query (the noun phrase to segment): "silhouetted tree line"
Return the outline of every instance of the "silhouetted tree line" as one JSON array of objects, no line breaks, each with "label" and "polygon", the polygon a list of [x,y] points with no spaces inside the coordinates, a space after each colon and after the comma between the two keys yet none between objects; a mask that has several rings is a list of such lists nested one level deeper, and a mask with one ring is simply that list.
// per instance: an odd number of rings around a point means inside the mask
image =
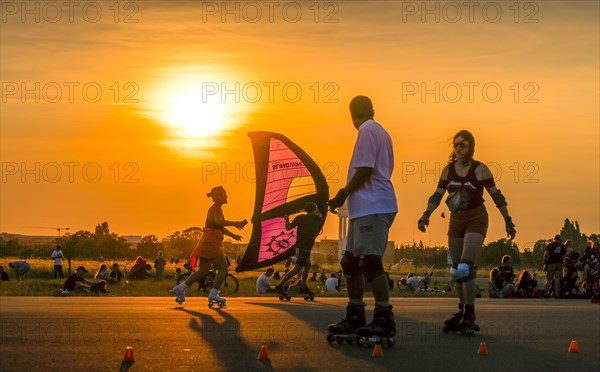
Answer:
[{"label": "silhouetted tree line", "polygon": [[[101,255],[107,260],[115,259],[124,260],[131,260],[140,255],[147,258],[154,258],[159,250],[163,250],[165,257],[173,257],[186,258],[200,238],[202,233],[200,227],[191,227],[181,231],[177,231],[160,241],[155,235],[149,235],[142,237],[140,242],[136,244],[129,243],[124,237],[110,231],[108,222],[98,224],[93,232],[82,230],[57,238],[55,242],[46,244],[26,245],[20,244],[17,238],[6,241],[0,238],[0,257],[8,256],[48,258],[56,243],[61,244],[65,255],[78,259],[96,259]],[[527,247],[521,252],[516,244],[505,239],[501,239],[484,245],[479,263],[480,266],[493,266],[498,265],[503,255],[507,254],[511,255],[513,264],[529,267],[541,267],[544,252],[548,243],[553,240],[553,236],[546,239],[538,240],[532,248]],[[394,262],[410,260],[414,266],[428,266],[443,267],[447,266],[447,247],[426,247],[422,242],[407,245],[403,244],[395,248]],[[596,234],[587,235],[580,232],[579,222],[566,219],[560,232],[563,241],[570,240],[575,251],[583,252],[588,243]]]}]

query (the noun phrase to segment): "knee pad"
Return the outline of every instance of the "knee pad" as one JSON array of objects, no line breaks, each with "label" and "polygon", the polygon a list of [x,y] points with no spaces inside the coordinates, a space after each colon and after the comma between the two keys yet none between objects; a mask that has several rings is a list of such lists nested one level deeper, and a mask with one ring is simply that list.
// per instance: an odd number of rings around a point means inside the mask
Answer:
[{"label": "knee pad", "polygon": [[[453,274],[453,279],[458,282],[467,282],[475,278],[475,274],[474,263],[470,261],[466,260],[462,260],[458,265]],[[452,274],[452,268],[451,271]]]},{"label": "knee pad", "polygon": [[373,281],[376,278],[384,273],[384,270],[382,262],[382,257],[377,255],[364,255],[360,260],[359,265],[360,271],[366,278],[369,283]]},{"label": "knee pad", "polygon": [[359,262],[359,258],[354,256],[352,253],[345,251],[340,261],[340,264],[342,268],[345,277],[351,278],[355,276],[360,275]]},{"label": "knee pad", "polygon": [[456,281],[457,274],[457,270],[458,264],[454,263],[453,263],[450,270],[451,278]]}]

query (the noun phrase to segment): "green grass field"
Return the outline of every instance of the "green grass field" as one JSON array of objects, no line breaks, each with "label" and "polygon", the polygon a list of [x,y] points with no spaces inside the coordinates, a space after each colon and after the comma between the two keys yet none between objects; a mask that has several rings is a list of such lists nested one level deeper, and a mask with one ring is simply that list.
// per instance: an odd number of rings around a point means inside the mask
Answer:
[{"label": "green grass field", "polygon": [[[3,258],[0,263],[10,275],[10,282],[0,282],[0,296],[44,296],[55,295],[62,287],[65,279],[53,279],[53,262],[48,259],[34,259],[28,260],[32,267],[31,271],[25,275],[25,280],[18,282],[15,277],[14,272],[8,268],[8,263],[16,258]],[[175,270],[177,266],[183,269],[183,263],[175,264],[168,263],[165,269],[163,281],[154,280],[155,270],[151,270],[148,279],[141,281],[129,281],[107,287],[110,295],[119,296],[170,296],[169,291],[175,284]],[[239,286],[237,293],[233,293],[227,288],[222,288],[224,296],[273,296],[273,294],[260,295],[256,293],[255,286],[256,280],[265,270],[237,273],[232,269],[228,272],[238,278]],[[85,279],[92,280],[103,263],[110,267],[113,262],[108,260],[104,262],[79,260],[71,262],[72,270],[81,265],[85,266],[89,273],[85,275]],[[389,294],[394,297],[454,297],[457,292],[439,293],[411,292],[407,290],[400,290],[394,285],[394,290]],[[395,281],[411,272],[420,276],[430,269],[429,267],[402,267],[401,271],[397,272],[389,271],[390,276]],[[321,296],[334,297],[345,297],[347,292],[333,293],[322,292],[324,286],[319,282],[309,282],[311,290]],[[440,287],[449,282],[449,275],[446,268],[434,270],[434,277],[438,278]],[[329,273],[340,270],[338,264],[320,266],[318,272],[324,272],[329,278]],[[188,296],[207,296],[203,291],[199,291],[197,286],[193,285],[188,291]],[[133,262],[119,262],[121,270],[131,268]],[[275,270],[284,273],[284,265],[275,265]],[[67,265],[65,260],[63,268],[66,279],[67,273]],[[271,285],[275,285],[278,281],[271,279]]]}]

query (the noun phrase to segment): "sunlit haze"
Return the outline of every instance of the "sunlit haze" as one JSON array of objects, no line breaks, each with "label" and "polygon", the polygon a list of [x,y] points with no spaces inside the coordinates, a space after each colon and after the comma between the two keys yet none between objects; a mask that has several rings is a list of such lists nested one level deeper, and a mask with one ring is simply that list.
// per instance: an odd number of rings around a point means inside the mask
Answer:
[{"label": "sunlit haze", "polygon": [[[202,226],[210,201],[206,194],[213,186],[224,185],[230,198],[223,211],[228,219],[251,219],[255,196],[253,157],[248,131],[281,132],[305,150],[322,167],[332,194],[345,185],[347,170],[357,132],[350,119],[348,104],[355,95],[368,95],[375,105],[375,117],[393,137],[395,156],[394,185],[400,210],[389,235],[396,243],[420,241],[433,245],[446,245],[448,218],[441,218],[444,204],[433,214],[427,234],[417,231],[417,223],[451,150],[448,142],[457,131],[468,128],[476,138],[475,158],[489,164],[506,199],[518,233],[516,241],[522,249],[559,232],[565,218],[578,221],[584,234],[600,232],[599,2],[590,1],[555,1],[528,3],[496,2],[502,13],[464,8],[459,16],[444,7],[431,16],[400,1],[297,2],[297,10],[282,3],[272,8],[241,2],[228,13],[218,7],[206,9],[206,2],[177,1],[120,3],[120,13],[109,7],[113,2],[96,2],[103,12],[94,22],[77,7],[71,20],[66,8],[54,23],[54,14],[26,15],[8,8],[2,11],[0,42],[2,96],[0,118],[2,176],[0,204],[0,231],[30,235],[53,235],[53,230],[29,227],[71,227],[70,231],[91,230],[105,220],[118,235],[156,235],[161,238],[192,226]],[[486,193],[490,224],[487,242],[505,237],[503,219]],[[338,239],[338,218],[330,213],[321,238]],[[248,227],[241,233],[247,243],[251,231]]]}]

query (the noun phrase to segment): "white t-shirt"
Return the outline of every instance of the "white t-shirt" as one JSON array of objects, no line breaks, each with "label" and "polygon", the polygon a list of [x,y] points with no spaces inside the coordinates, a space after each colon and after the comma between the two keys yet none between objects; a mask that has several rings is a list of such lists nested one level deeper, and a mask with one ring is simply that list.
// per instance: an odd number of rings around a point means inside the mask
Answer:
[{"label": "white t-shirt", "polygon": [[269,279],[263,272],[258,278],[256,283],[256,287],[257,293],[266,293],[267,289],[270,288],[270,284]]},{"label": "white t-shirt", "polygon": [[328,291],[337,292],[338,279],[336,278],[331,277],[327,279],[325,283],[327,290]]},{"label": "white t-shirt", "polygon": [[391,177],[394,166],[393,144],[390,136],[381,125],[373,120],[368,120],[359,127],[358,134],[348,172],[348,182],[352,177],[358,167],[366,167],[373,168],[373,173],[365,183],[348,197],[348,210],[350,219],[376,214],[391,213],[397,213],[397,203],[393,186],[391,182]]},{"label": "white t-shirt", "polygon": [[63,262],[63,255],[62,250],[54,250],[51,255],[51,258],[54,259],[54,265],[57,266],[61,266]]}]

